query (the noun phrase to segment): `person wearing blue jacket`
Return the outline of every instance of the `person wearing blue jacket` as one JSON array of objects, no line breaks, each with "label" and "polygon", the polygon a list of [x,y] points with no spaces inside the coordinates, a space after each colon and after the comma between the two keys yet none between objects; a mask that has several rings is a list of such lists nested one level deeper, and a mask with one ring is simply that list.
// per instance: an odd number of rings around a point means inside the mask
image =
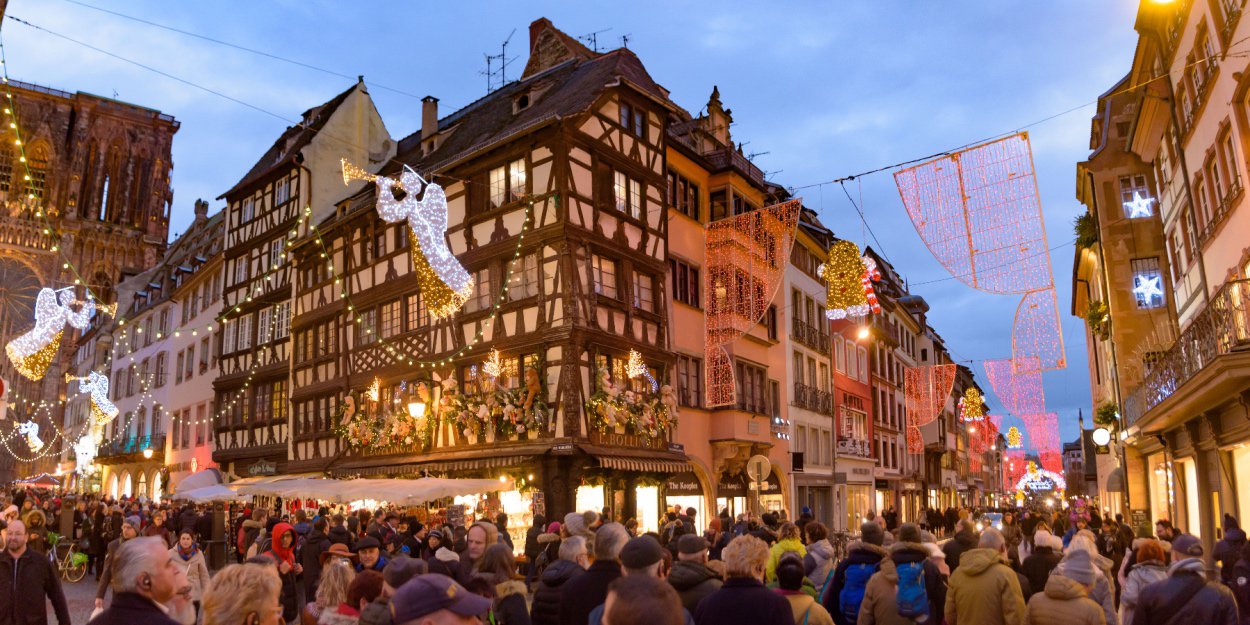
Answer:
[{"label": "person wearing blue jacket", "polygon": [[870,570],[865,570],[866,575],[857,575],[850,581],[854,587],[851,592],[862,600],[868,580],[888,553],[882,546],[884,542],[884,531],[877,523],[869,521],[861,524],[861,539],[848,545],[848,555],[836,566],[832,578],[826,586],[820,601],[833,618],[835,625],[855,625],[855,620],[847,619],[847,611],[858,613],[857,606],[847,606],[845,611],[842,602],[842,594],[848,583],[848,570],[854,565],[858,569],[864,565],[869,565]]}]

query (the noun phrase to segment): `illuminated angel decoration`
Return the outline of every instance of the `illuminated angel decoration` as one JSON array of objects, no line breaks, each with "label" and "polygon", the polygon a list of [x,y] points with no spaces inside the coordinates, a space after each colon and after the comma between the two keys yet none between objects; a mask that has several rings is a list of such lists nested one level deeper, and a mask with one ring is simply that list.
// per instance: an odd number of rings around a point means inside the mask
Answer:
[{"label": "illuminated angel decoration", "polygon": [[32,421],[28,421],[17,425],[18,432],[26,437],[28,446],[31,452],[38,453],[44,446],[44,442],[38,437],[39,429],[38,424]]},{"label": "illuminated angel decoration", "polygon": [[91,432],[82,436],[73,446],[76,458],[76,462],[75,471],[81,475],[87,475],[95,471],[94,460],[98,452],[98,441]]},{"label": "illuminated angel decoration", "polygon": [[33,329],[13,339],[6,347],[6,353],[17,371],[31,380],[41,380],[57,351],[67,323],[77,329],[86,329],[98,309],[111,314],[115,308],[99,305],[89,296],[86,302],[76,300],[72,286],[57,290],[43,288],[38,294],[35,305],[35,325]]},{"label": "illuminated angel decoration", "polygon": [[[432,316],[437,319],[447,318],[459,310],[472,294],[473,284],[471,276],[455,257],[448,246],[446,239],[448,212],[445,192],[440,185],[426,181],[411,168],[405,167],[398,180],[383,176],[375,176],[343,159],[342,164],[344,184],[356,179],[373,181],[377,187],[376,208],[379,216],[388,223],[407,221],[409,228],[410,249],[418,284]],[[396,198],[395,187],[403,190],[402,198]]]},{"label": "illuminated angel decoration", "polygon": [[76,377],[66,373],[66,382],[79,381],[79,392],[90,393],[90,434],[97,444],[102,440],[103,427],[118,416],[119,410],[109,398],[109,389],[110,383],[108,377],[92,370],[86,377]]},{"label": "illuminated angel decoration", "polygon": [[848,317],[861,317],[871,313],[880,313],[880,308],[872,283],[880,280],[880,274],[874,259],[867,256],[861,256],[858,246],[852,242],[843,240],[834,244],[829,251],[829,259],[817,268],[818,275],[825,280],[827,287],[826,300],[826,316],[830,319],[842,319]]}]

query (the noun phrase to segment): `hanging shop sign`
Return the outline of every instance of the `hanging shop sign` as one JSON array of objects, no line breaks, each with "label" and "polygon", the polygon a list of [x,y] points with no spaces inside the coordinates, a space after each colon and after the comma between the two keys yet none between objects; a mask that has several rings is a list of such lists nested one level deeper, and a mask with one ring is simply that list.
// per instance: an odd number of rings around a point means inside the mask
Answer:
[{"label": "hanging shop sign", "polygon": [[746,497],[748,490],[746,484],[745,476],[738,474],[733,475],[723,475],[719,478],[717,486],[717,496],[722,498],[739,497]]},{"label": "hanging shop sign", "polygon": [[750,486],[751,490],[755,490],[760,495],[778,495],[782,493],[781,485],[778,478],[775,474],[771,474],[764,482],[752,482]]},{"label": "hanging shop sign", "polygon": [[249,476],[271,476],[276,474],[276,463],[262,459],[249,466],[247,472]]},{"label": "hanging shop sign", "polygon": [[666,496],[699,496],[703,495],[703,491],[698,479],[693,472],[687,472],[668,476],[666,483]]}]

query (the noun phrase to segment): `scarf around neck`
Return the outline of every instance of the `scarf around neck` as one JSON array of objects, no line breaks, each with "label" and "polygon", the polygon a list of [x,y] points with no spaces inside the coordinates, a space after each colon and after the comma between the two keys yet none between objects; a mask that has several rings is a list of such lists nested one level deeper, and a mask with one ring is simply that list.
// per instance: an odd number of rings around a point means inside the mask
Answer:
[{"label": "scarf around neck", "polygon": [[177,552],[184,562],[190,560],[198,551],[198,546],[193,542],[191,547],[185,551],[179,542],[176,547]]}]

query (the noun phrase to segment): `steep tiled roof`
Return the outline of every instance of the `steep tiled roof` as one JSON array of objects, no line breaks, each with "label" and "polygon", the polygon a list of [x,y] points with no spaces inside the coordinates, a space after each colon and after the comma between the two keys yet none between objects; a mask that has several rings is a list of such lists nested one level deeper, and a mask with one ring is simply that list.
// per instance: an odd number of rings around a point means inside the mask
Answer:
[{"label": "steep tiled roof", "polygon": [[358,81],[349,88],[323,104],[306,110],[301,117],[301,123],[287,128],[242,178],[230,189],[216,199],[222,199],[245,187],[266,175],[276,166],[304,148],[323,127],[352,92],[364,85],[363,81]]}]

